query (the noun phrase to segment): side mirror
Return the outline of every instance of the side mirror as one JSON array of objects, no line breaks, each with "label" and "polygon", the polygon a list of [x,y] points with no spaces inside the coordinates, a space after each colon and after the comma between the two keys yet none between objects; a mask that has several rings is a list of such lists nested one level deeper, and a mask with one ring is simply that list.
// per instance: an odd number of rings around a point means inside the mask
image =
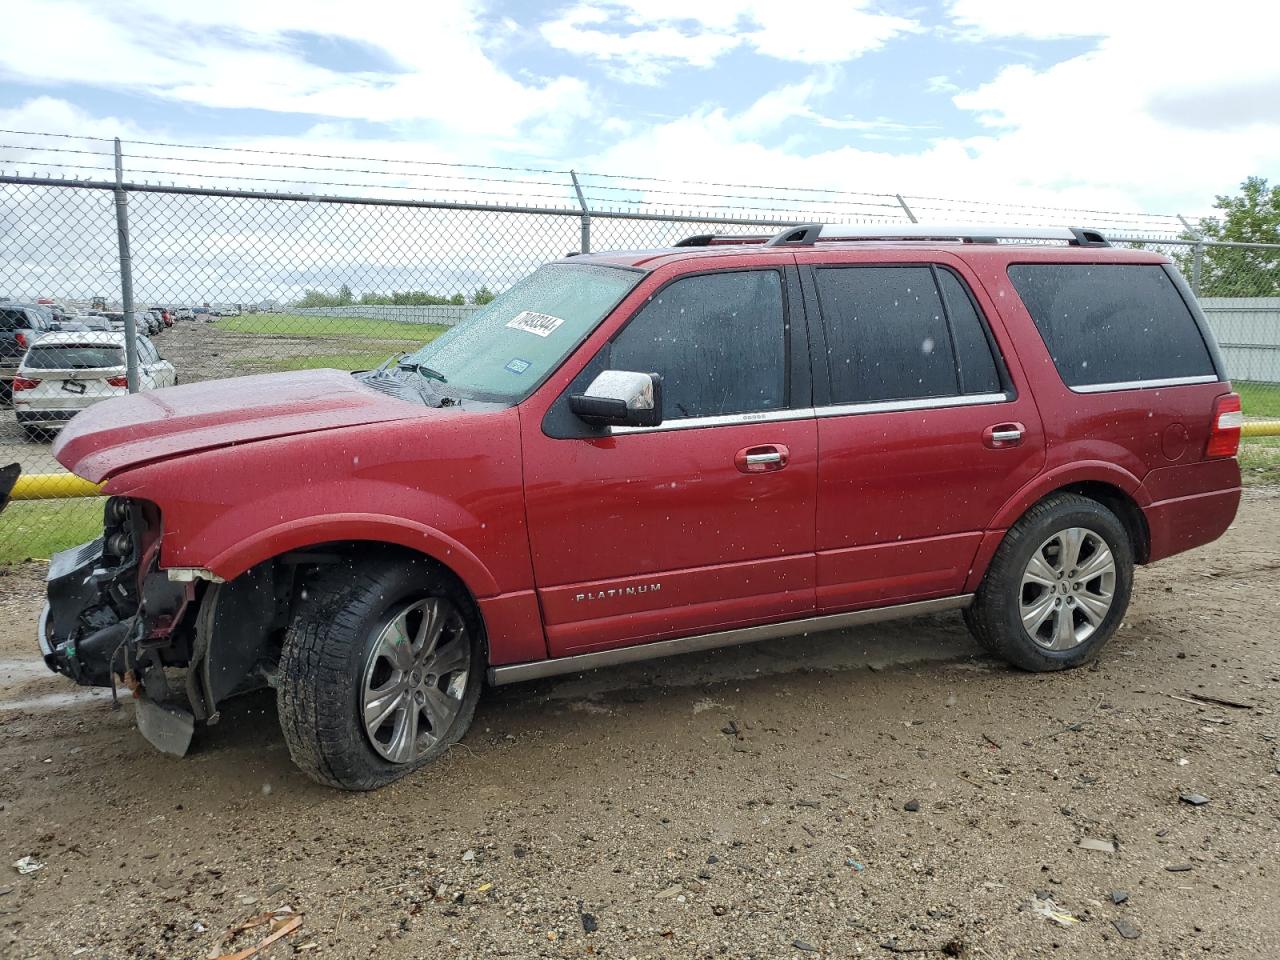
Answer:
[{"label": "side mirror", "polygon": [[570,396],[569,401],[571,411],[585,422],[595,425],[622,426],[659,426],[662,422],[662,402],[661,377],[656,374],[609,370],[601,373],[591,383],[584,394]]}]

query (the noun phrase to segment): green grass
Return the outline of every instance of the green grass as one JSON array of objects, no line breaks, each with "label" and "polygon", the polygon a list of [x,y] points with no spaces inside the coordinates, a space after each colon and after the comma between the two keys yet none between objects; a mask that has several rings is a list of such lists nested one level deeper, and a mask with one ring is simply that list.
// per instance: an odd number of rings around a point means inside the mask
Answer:
[{"label": "green grass", "polygon": [[104,498],[87,498],[12,502],[0,515],[0,566],[9,565],[31,559],[48,559],[53,553],[95,538],[102,533]]},{"label": "green grass", "polygon": [[[1239,460],[1243,483],[1247,485],[1280,485],[1280,446],[1263,444],[1254,439],[1242,444],[1239,454]],[[1266,438],[1273,440],[1278,438]]]},{"label": "green grass", "polygon": [[450,328],[439,324],[415,324],[355,317],[327,317],[281,314],[254,314],[246,316],[216,320],[213,325],[219,329],[242,334],[315,338],[358,338],[382,340],[409,341],[418,346],[435,338]]},{"label": "green grass", "polygon": [[1280,419],[1280,385],[1251,382],[1234,382],[1233,387],[1241,397],[1243,412],[1247,417],[1271,418]]}]

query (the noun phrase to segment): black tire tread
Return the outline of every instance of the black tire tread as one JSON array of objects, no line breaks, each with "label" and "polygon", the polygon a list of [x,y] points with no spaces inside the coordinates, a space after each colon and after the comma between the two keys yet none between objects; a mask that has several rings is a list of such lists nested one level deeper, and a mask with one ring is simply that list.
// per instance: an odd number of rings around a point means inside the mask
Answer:
[{"label": "black tire tread", "polygon": [[320,783],[346,790],[371,790],[400,777],[432,759],[459,739],[471,721],[479,694],[478,619],[468,597],[458,597],[460,591],[450,578],[422,564],[415,566],[425,589],[448,594],[467,618],[473,645],[471,689],[464,696],[462,710],[447,737],[434,753],[411,765],[393,765],[381,760],[367,743],[354,717],[342,709],[351,695],[351,685],[357,682],[366,624],[383,609],[389,586],[405,578],[405,561],[365,561],[352,566],[342,564],[329,568],[305,586],[306,596],[286,633],[277,675],[277,699],[281,728],[294,764]]}]

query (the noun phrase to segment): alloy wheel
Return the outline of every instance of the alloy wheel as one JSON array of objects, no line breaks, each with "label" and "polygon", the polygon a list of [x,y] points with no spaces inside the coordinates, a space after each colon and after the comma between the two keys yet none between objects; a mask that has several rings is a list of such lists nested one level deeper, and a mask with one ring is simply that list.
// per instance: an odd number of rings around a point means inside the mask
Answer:
[{"label": "alloy wheel", "polygon": [[1021,579],[1019,613],[1026,632],[1034,642],[1045,649],[1059,651],[1071,649],[1086,641],[1101,625],[1112,607],[1116,583],[1116,563],[1106,542],[1094,531],[1081,527],[1072,527],[1057,532],[1044,541],[1031,556]]},{"label": "alloy wheel", "polygon": [[391,763],[411,763],[445,736],[461,708],[471,664],[471,641],[460,611],[445,597],[432,597],[411,602],[392,616],[375,639],[364,670],[360,708],[365,733],[376,752]]}]

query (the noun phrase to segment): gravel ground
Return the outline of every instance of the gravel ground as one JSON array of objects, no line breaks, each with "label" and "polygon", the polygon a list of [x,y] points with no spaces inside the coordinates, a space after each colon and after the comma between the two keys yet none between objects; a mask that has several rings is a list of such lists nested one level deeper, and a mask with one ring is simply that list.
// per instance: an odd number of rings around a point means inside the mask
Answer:
[{"label": "gravel ground", "polygon": [[[483,698],[472,733],[442,763],[372,795],[345,795],[313,785],[290,766],[270,694],[241,698],[182,760],[158,755],[134,731],[131,714],[43,672],[31,638],[43,570],[32,564],[0,577],[0,953],[7,957],[209,957],[228,929],[266,911],[295,910],[302,923],[261,954],[268,957],[888,957],[898,952],[970,957],[1274,957],[1280,955],[1279,593],[1280,490],[1251,491],[1236,524],[1218,544],[1140,571],[1130,618],[1095,668],[1055,675],[1021,675],[977,654],[955,616],[742,648],[493,691]],[[10,864],[30,855],[45,867],[23,876]],[[226,950],[251,944],[267,926],[234,936]],[[1243,702],[1247,709],[1200,701],[1197,695]]]}]

